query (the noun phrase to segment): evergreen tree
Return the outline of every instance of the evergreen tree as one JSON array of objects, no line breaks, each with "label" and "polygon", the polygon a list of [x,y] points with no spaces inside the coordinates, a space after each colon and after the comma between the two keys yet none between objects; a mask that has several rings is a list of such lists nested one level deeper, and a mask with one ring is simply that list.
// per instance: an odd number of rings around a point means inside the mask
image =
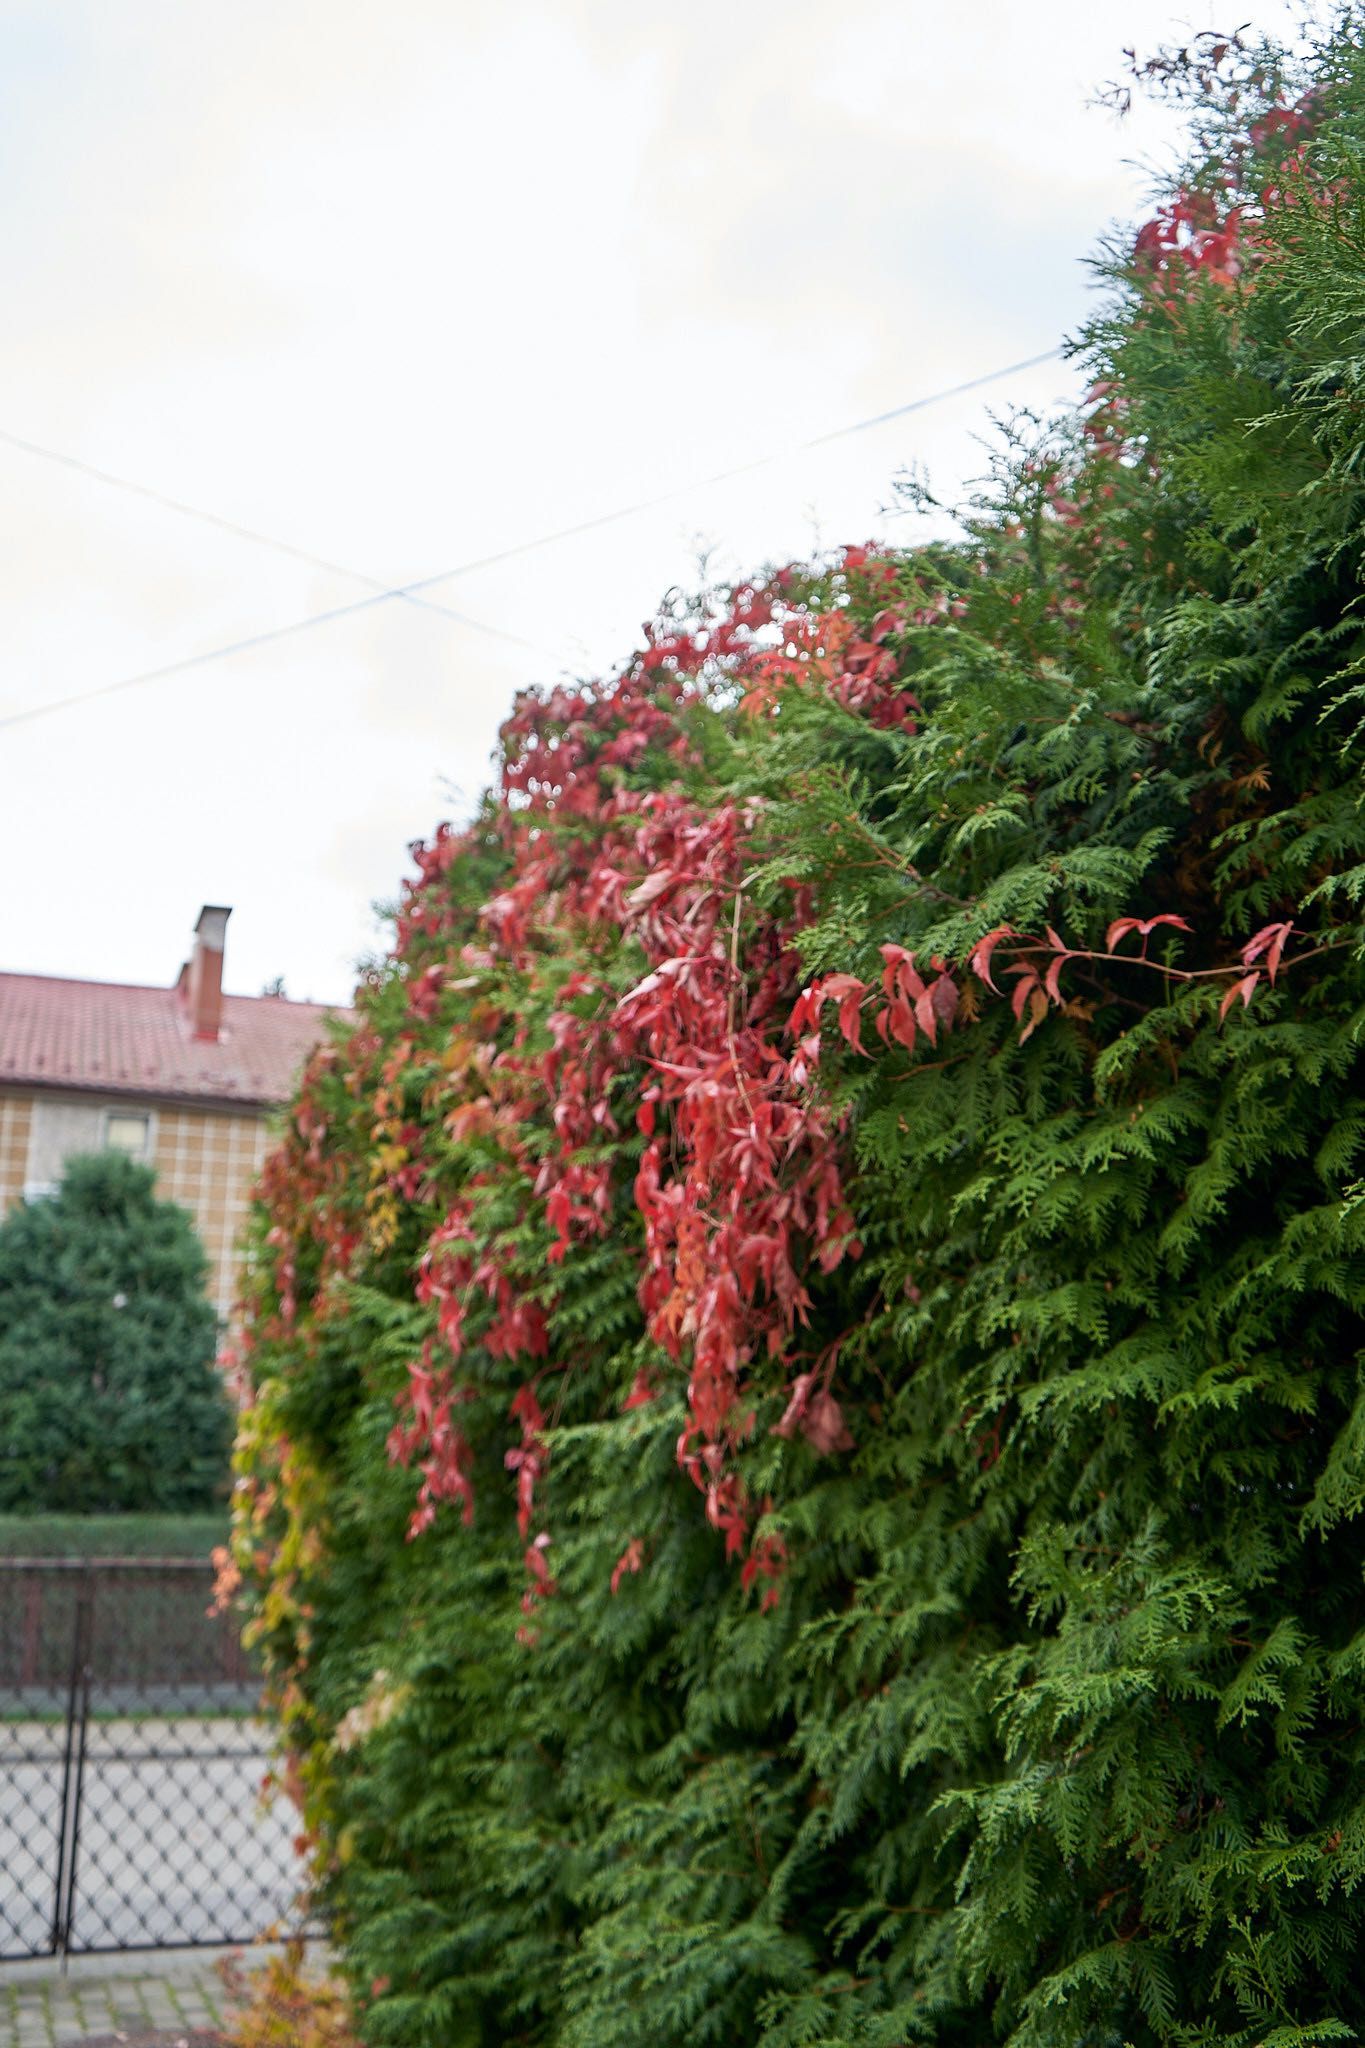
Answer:
[{"label": "evergreen tree", "polygon": [[231,1412],[215,1361],[217,1318],[206,1293],[207,1260],[187,1213],[155,1195],[153,1170],[113,1151],[71,1160],[55,1197],[18,1206],[0,1225],[0,1509],[10,1512],[188,1511],[208,1507],[226,1491]]}]

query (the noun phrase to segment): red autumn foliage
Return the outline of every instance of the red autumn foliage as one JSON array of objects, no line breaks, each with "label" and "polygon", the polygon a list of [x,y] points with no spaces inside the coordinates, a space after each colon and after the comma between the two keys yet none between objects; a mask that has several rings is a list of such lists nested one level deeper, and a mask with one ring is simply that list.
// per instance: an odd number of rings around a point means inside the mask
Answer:
[{"label": "red autumn foliage", "polygon": [[[1147,956],[1153,934],[1189,932],[1186,919],[1166,912],[1114,920],[1099,951],[997,925],[957,965],[883,942],[878,980],[841,970],[804,982],[795,944],[810,907],[793,886],[783,914],[757,913],[744,894],[761,809],[688,795],[679,771],[694,759],[688,719],[719,659],[750,717],[770,716],[787,688],[818,688],[876,727],[912,726],[919,711],[886,644],[900,629],[953,621],[955,601],[898,602],[890,566],[871,549],[848,550],[844,570],[888,589],[870,632],[860,633],[843,611],[811,612],[792,600],[790,571],[763,589],[743,584],[704,629],[652,629],[639,656],[609,688],[523,695],[504,729],[503,801],[494,814],[504,879],[469,926],[452,927],[447,874],[474,840],[445,826],[412,853],[416,869],[398,915],[398,960],[408,964],[407,1027],[385,1051],[360,1026],[349,1055],[378,1072],[373,1180],[365,1218],[329,1200],[325,1120],[305,1083],[285,1189],[279,1157],[267,1164],[262,1192],[281,1212],[321,1219],[324,1273],[345,1274],[392,1206],[431,1202],[439,1180],[404,1102],[405,1081],[449,994],[461,1007],[444,1049],[440,1128],[453,1143],[488,1138],[520,1190],[519,1211],[544,1227],[546,1272],[636,1212],[642,1240],[638,1294],[650,1339],[686,1379],[687,1415],[676,1457],[704,1498],[706,1516],[769,1606],[778,1596],[786,1551],[774,1533],[753,1534],[765,1506],[750,1499],[733,1455],[754,1429],[755,1375],[776,1372],[788,1398],[774,1433],[836,1458],[855,1446],[831,1379],[838,1348],[814,1369],[801,1356],[813,1273],[829,1274],[861,1251],[844,1187],[843,1119],[820,1084],[825,1011],[854,1054],[934,1052],[978,1007],[963,1000],[966,981],[1009,1001],[1023,1040],[1068,999],[1062,974],[1100,960],[1223,986],[1222,1013],[1279,971],[1290,926],[1269,925],[1244,945],[1237,966],[1192,971]],[[478,1235],[475,1183],[444,1205],[417,1258],[414,1298],[434,1313],[387,1442],[391,1459],[421,1473],[409,1534],[418,1537],[448,1503],[468,1522],[476,1510],[471,1451],[459,1424],[471,1327],[481,1352],[526,1370],[509,1410],[520,1436],[506,1451],[526,1569],[524,1640],[535,1640],[534,1609],[556,1593],[546,1530],[532,1536],[551,1443],[539,1382],[552,1370],[544,1288],[533,1298],[509,1243]],[[558,985],[541,1044],[508,1007],[508,982],[546,971],[548,932],[573,933],[576,968]],[[281,1324],[295,1316],[295,1245],[282,1222],[272,1231]],[[627,937],[647,969],[623,994],[589,964]],[[614,1171],[625,1115],[643,1140],[631,1184]],[[660,1373],[640,1368],[623,1405],[633,1409],[655,1398]],[[611,1575],[613,1592],[644,1560],[632,1539]]]},{"label": "red autumn foliage", "polygon": [[[1182,969],[1168,942],[1191,927],[1170,911],[1115,919],[1098,949],[997,925],[954,962],[883,942],[879,978],[864,960],[808,980],[796,947],[812,906],[794,883],[780,912],[758,911],[745,894],[762,807],[698,797],[694,713],[718,680],[750,718],[777,716],[790,689],[816,690],[877,731],[915,734],[926,713],[904,679],[904,636],[954,625],[969,609],[959,592],[931,587],[923,567],[863,546],[844,549],[840,568],[854,604],[806,605],[795,569],[736,587],[717,610],[649,623],[639,655],[607,686],[522,693],[503,729],[500,802],[466,833],[445,825],[419,845],[397,920],[396,960],[406,972],[406,1026],[386,1048],[362,1024],[347,1052],[357,1071],[377,1072],[372,1183],[362,1213],[338,1199],[323,1115],[306,1082],[293,1119],[297,1144],[267,1164],[261,1193],[278,1218],[306,1215],[323,1245],[322,1287],[386,1234],[402,1207],[437,1202],[442,1210],[416,1261],[415,1299],[434,1313],[388,1440],[390,1457],[421,1472],[409,1533],[421,1534],[445,1502],[475,1513],[471,1452],[459,1426],[469,1344],[526,1372],[510,1406],[520,1439],[506,1450],[527,1568],[526,1615],[556,1591],[544,1532],[532,1537],[551,1436],[539,1389],[549,1372],[554,1279],[573,1252],[634,1219],[641,1240],[638,1300],[660,1363],[637,1371],[625,1408],[653,1400],[670,1364],[686,1380],[687,1412],[676,1454],[746,1578],[775,1600],[786,1555],[736,1469],[735,1452],[753,1431],[758,1380],[787,1399],[776,1433],[834,1458],[854,1447],[830,1374],[802,1353],[814,1274],[830,1274],[862,1251],[845,1190],[844,1117],[820,1082],[827,1022],[856,1057],[929,1056],[977,1016],[982,994],[1008,999],[1022,1041],[1077,998],[1074,984],[1097,964],[1213,985],[1222,1017],[1279,973],[1291,926],[1270,924],[1244,944],[1237,964]],[[1138,234],[1133,268],[1168,313],[1195,278],[1246,290],[1259,257],[1256,196],[1241,189],[1235,164],[1220,190],[1182,189]],[[453,1002],[438,1126],[453,1144],[491,1142],[517,1189],[518,1217],[542,1230],[545,1283],[531,1295],[511,1237],[479,1237],[472,1186],[451,1200],[404,1101],[410,1073]],[[1122,392],[1092,390],[1084,458],[1072,472],[1040,468],[1042,501],[1079,549],[1101,544],[1088,515],[1137,459]],[[1266,114],[1252,146],[1282,148],[1277,177],[1318,198],[1305,157],[1316,110],[1306,102]],[[450,868],[491,838],[501,855],[501,880],[474,920],[451,914]],[[540,987],[568,953],[579,963],[557,986],[545,1036],[528,1030],[508,993],[518,980]],[[283,1219],[271,1231],[280,1327],[296,1317],[296,1241]],[[627,940],[645,968],[626,992],[593,967]],[[612,1591],[644,1561],[632,1539],[612,1573]],[[631,1124],[642,1143],[629,1180],[617,1169]],[[1080,603],[1081,568],[1057,599],[1061,612]]]}]

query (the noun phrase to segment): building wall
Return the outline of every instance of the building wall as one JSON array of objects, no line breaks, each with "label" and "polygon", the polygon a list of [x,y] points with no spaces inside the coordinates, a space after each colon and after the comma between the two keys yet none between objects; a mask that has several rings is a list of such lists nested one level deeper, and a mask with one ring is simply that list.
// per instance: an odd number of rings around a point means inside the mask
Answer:
[{"label": "building wall", "polygon": [[209,1256],[214,1278],[211,1285],[221,1313],[228,1314],[237,1295],[237,1246],[249,1207],[249,1193],[269,1146],[268,1122],[263,1112],[205,1110],[169,1104],[159,1110],[152,1158],[158,1173],[158,1192],[191,1210]]},{"label": "building wall", "polygon": [[[193,1216],[210,1261],[210,1291],[221,1314],[229,1314],[237,1293],[237,1243],[248,1212],[250,1189],[269,1146],[266,1112],[244,1108],[217,1108],[53,1091],[0,1090],[0,1214],[26,1193],[37,1194],[55,1185],[64,1158],[118,1141],[156,1167],[159,1194],[186,1207]],[[128,1142],[131,1122],[147,1119],[141,1151]]]},{"label": "building wall", "polygon": [[26,1181],[31,1122],[32,1099],[29,1095],[16,1092],[0,1091],[0,1215],[4,1214],[21,1195]]}]

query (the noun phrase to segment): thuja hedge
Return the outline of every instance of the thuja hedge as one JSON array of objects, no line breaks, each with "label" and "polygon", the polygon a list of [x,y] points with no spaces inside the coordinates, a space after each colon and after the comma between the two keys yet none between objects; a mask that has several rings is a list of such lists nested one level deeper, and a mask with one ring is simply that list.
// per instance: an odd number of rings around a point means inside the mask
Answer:
[{"label": "thuja hedge", "polygon": [[1202,47],[1177,75],[1198,106],[1201,154],[1110,277],[1110,301],[1083,344],[1097,383],[1085,418],[1011,443],[961,539],[899,554],[862,550],[664,615],[619,677],[523,698],[505,729],[501,781],[470,826],[417,847],[390,957],[366,978],[357,1029],[313,1062],[262,1186],[248,1334],[235,1554],[279,1709],[318,1874],[371,2044],[973,2044],[1316,2044],[1365,2032],[1365,1619],[1360,1534],[1365,1326],[1362,543],[1365,538],[1365,58],[1347,19],[1292,82],[1262,53]]}]

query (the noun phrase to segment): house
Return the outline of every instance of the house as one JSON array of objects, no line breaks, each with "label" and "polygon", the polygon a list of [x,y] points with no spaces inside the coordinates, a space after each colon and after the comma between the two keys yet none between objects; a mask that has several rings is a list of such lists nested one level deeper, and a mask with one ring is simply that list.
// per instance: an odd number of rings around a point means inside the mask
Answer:
[{"label": "house", "polygon": [[225,1317],[236,1295],[236,1249],[255,1177],[268,1148],[271,1113],[287,1100],[304,1059],[325,1034],[326,1007],[273,995],[242,997],[222,992],[227,907],[209,905],[200,911],[190,958],[170,988],[118,985],[0,972],[0,1215],[19,1199],[41,1197],[55,1188],[67,1157],[114,1146],[155,1166],[159,1192],[191,1211],[209,1256],[212,1294]]}]

